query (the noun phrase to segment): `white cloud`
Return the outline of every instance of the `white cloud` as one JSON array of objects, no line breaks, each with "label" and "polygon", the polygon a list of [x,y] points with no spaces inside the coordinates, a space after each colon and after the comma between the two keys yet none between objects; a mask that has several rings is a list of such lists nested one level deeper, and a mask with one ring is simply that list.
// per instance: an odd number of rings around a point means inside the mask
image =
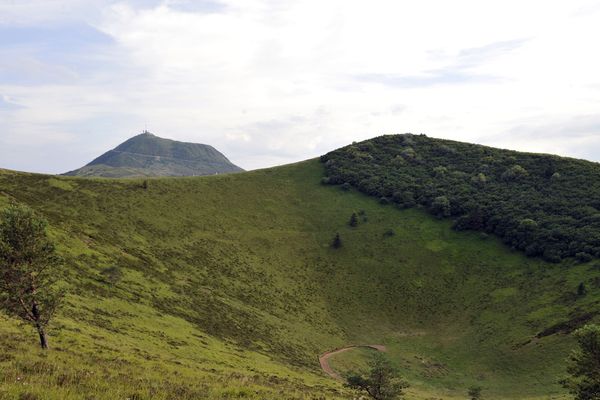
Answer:
[{"label": "white cloud", "polygon": [[[151,131],[167,137],[213,144],[244,168],[255,168],[313,157],[347,143],[385,133],[412,132],[526,150],[547,149],[562,154],[600,158],[581,149],[598,137],[594,125],[567,146],[563,145],[575,131],[556,128],[557,135],[539,140],[539,126],[555,123],[562,128],[565,121],[583,116],[598,117],[600,56],[595,49],[600,30],[597,20],[600,1],[509,1],[494,3],[471,0],[406,2],[375,0],[371,2],[298,0],[190,1],[92,1],[87,9],[82,0],[54,1],[0,2],[0,23],[34,26],[46,20],[59,25],[64,22],[60,12],[69,9],[69,21],[77,18],[110,36],[113,42],[86,56],[86,71],[75,79],[31,84],[0,81],[0,93],[19,99],[22,109],[10,111],[9,128],[0,135],[0,141],[17,145],[41,136],[47,141],[60,140],[97,149],[115,145],[148,124]],[[48,71],[71,71],[73,66],[40,51],[29,59],[49,66]],[[87,161],[88,152],[78,152],[67,169],[72,169]],[[59,167],[38,164],[32,159],[29,169],[57,172]],[[92,56],[95,69],[87,66]]]}]

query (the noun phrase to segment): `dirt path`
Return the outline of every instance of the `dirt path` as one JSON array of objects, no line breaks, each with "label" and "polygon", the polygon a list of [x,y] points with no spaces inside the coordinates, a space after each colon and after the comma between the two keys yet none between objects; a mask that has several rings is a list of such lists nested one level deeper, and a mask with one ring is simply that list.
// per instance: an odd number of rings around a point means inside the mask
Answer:
[{"label": "dirt path", "polygon": [[353,345],[326,352],[319,356],[319,361],[322,369],[326,373],[331,377],[338,380],[344,379],[336,372],[329,366],[328,360],[333,356],[340,353],[356,348],[369,348],[384,352],[387,350],[385,346],[381,345]]}]

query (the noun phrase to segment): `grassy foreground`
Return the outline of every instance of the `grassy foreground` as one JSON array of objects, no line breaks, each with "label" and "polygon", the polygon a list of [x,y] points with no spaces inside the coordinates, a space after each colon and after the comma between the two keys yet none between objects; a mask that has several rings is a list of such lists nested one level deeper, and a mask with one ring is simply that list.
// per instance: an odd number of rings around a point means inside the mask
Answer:
[{"label": "grassy foreground", "polygon": [[[49,220],[52,234],[65,261],[63,283],[71,292],[50,333],[50,352],[39,352],[32,331],[0,316],[0,399],[222,399],[226,398],[289,399],[352,398],[344,388],[319,371],[317,357],[321,352],[353,343],[378,343],[387,345],[391,357],[411,383],[410,398],[464,398],[468,386],[480,383],[487,398],[541,399],[560,398],[565,394],[557,383],[563,372],[563,360],[573,344],[567,332],[584,321],[597,320],[600,303],[600,266],[599,262],[549,264],[512,251],[491,237],[451,230],[449,221],[438,221],[419,209],[399,210],[357,193],[319,184],[324,168],[315,160],[288,166],[240,174],[208,177],[152,179],[145,191],[138,180],[107,180],[58,177],[0,171],[0,208],[12,199],[29,205]],[[333,250],[329,243],[338,231],[344,246]],[[347,223],[353,211],[362,214],[355,229]],[[359,355],[356,360],[337,359],[341,367],[363,363]],[[581,281],[588,288],[585,296],[575,293]],[[356,357],[350,352],[339,357]]]}]

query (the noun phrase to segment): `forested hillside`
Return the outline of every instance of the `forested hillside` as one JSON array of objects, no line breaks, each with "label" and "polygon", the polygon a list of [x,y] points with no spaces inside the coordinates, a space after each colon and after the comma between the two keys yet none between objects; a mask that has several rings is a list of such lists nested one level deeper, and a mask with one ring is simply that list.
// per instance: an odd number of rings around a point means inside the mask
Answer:
[{"label": "forested hillside", "polygon": [[430,138],[424,135],[405,134],[382,136],[333,151],[322,157],[327,173],[324,183],[352,186],[369,195],[378,197],[382,203],[391,202],[403,209],[421,205],[438,218],[452,218],[455,230],[475,230],[497,235],[510,247],[524,251],[529,256],[540,256],[551,262],[558,262],[565,258],[574,257],[583,262],[600,257],[600,164],[592,162],[543,154],[524,153],[453,141]]}]

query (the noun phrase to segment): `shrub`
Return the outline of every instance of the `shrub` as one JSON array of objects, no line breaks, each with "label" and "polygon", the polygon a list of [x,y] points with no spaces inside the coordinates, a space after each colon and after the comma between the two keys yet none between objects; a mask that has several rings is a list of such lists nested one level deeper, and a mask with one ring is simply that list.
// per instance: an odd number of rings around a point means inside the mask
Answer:
[{"label": "shrub", "polygon": [[584,282],[580,282],[577,288],[577,295],[580,297],[582,297],[586,295],[587,294],[587,290],[585,285]]},{"label": "shrub", "polygon": [[107,283],[114,284],[118,283],[122,278],[123,277],[123,273],[119,267],[115,266],[111,266],[106,268],[101,271],[101,275],[103,276]]},{"label": "shrub", "polygon": [[576,331],[574,335],[578,344],[578,348],[572,352],[568,360],[567,371],[570,375],[570,377],[562,381],[563,386],[569,390],[576,400],[597,400],[600,396],[600,355],[600,326],[594,325],[588,325]]},{"label": "shrub", "polygon": [[336,249],[341,247],[342,245],[342,243],[339,232],[338,234],[337,232],[332,242],[332,244],[331,246]]},{"label": "shrub", "polygon": [[554,180],[559,180],[561,178],[561,174],[557,172],[556,171],[553,175],[552,173],[551,179]]},{"label": "shrub", "polygon": [[479,400],[483,397],[481,397],[482,392],[482,388],[478,386],[471,386],[470,388],[469,386],[467,393],[470,399],[471,400]]},{"label": "shrub", "polygon": [[519,179],[528,175],[528,173],[526,169],[519,165],[513,165],[513,166],[507,169],[501,176],[501,178],[505,181],[514,181]]},{"label": "shrub", "polygon": [[406,159],[413,159],[416,157],[416,153],[414,149],[412,147],[408,147],[403,150],[402,149],[401,155]]},{"label": "shrub", "polygon": [[583,263],[591,261],[593,259],[592,255],[585,252],[577,252],[575,258],[581,263]]},{"label": "shrub", "polygon": [[393,201],[403,208],[408,208],[412,207],[416,205],[414,193],[410,191],[400,192],[402,191],[396,191],[393,195]]},{"label": "shrub", "polygon": [[433,169],[434,174],[438,176],[442,176],[446,174],[448,171],[446,167],[442,166],[438,166],[434,168]]},{"label": "shrub", "polygon": [[485,185],[487,181],[487,176],[483,173],[478,173],[478,174],[473,176],[471,179],[471,181],[474,185],[481,186]]},{"label": "shrub", "polygon": [[375,353],[369,363],[369,370],[366,374],[350,373],[346,380],[346,386],[360,393],[364,393],[375,400],[387,400],[400,399],[404,397],[404,389],[409,386],[407,382],[402,379],[397,371],[382,353]]},{"label": "shrub", "polygon": [[435,215],[439,217],[446,217],[450,215],[450,203],[449,199],[445,196],[437,196],[433,201],[431,205],[431,212]]}]

